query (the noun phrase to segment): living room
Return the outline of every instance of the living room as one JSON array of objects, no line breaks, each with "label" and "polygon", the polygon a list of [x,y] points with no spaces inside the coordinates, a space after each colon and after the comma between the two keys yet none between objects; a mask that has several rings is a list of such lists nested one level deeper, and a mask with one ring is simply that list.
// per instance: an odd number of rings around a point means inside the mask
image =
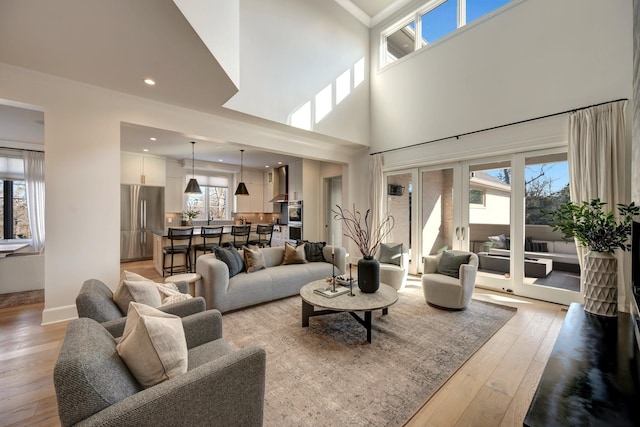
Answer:
[{"label": "living room", "polygon": [[[399,10],[368,28],[334,2],[308,3],[243,1],[238,7],[236,41],[240,46],[238,63],[239,96],[232,100],[234,111],[210,105],[188,84],[189,77],[175,78],[186,86],[177,103],[166,95],[155,95],[152,88],[111,87],[102,81],[76,77],[60,64],[45,64],[18,56],[18,43],[3,43],[0,55],[0,97],[22,107],[40,109],[45,113],[45,135],[47,202],[47,244],[44,276],[45,302],[41,321],[46,324],[75,317],[74,299],[83,281],[92,276],[116,284],[119,276],[119,210],[120,150],[121,123],[131,123],[219,140],[229,140],[262,150],[290,153],[301,158],[344,163],[344,204],[367,207],[366,182],[369,153],[398,149],[384,153],[385,172],[412,167],[458,162],[493,154],[508,154],[537,149],[561,149],[566,146],[566,115],[464,137],[402,149],[420,143],[621,98],[635,99],[633,89],[632,1],[603,2],[570,0],[565,2],[520,0],[493,17],[380,70],[378,65],[380,34],[390,25],[411,12],[420,2],[404,2]],[[365,81],[328,116],[309,131],[286,126],[289,114],[310,100],[349,68],[365,57]],[[92,72],[103,53],[63,38],[69,49],[55,50],[61,58],[77,60]],[[43,4],[36,8],[42,16],[68,15],[70,21],[87,18],[99,21],[100,15],[78,6],[67,11]],[[8,31],[15,26],[12,2],[2,2],[1,40],[15,40]],[[52,26],[32,18],[18,21],[23,28]],[[181,59],[182,74],[198,67]],[[312,231],[319,239],[324,237],[321,223]],[[61,16],[56,29],[68,27]],[[226,93],[236,92],[227,81]],[[101,230],[101,238],[95,238],[96,226]],[[157,90],[166,84],[158,78]],[[627,184],[638,182],[627,175]],[[44,61],[43,51],[34,52]],[[174,58],[185,58],[176,50]],[[627,150],[631,153],[631,131]],[[640,200],[636,187],[633,199]],[[198,42],[193,34],[188,43]]]}]

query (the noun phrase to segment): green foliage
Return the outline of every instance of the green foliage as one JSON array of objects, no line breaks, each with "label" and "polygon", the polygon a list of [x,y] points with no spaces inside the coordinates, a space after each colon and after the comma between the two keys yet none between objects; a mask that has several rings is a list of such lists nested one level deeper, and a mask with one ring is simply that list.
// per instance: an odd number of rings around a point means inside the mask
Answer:
[{"label": "green foliage", "polygon": [[612,253],[615,249],[630,250],[630,244],[626,243],[631,233],[633,218],[640,212],[640,208],[633,203],[626,205],[618,203],[617,208],[619,216],[615,217],[613,212],[604,212],[603,207],[606,203],[597,198],[590,201],[584,201],[581,205],[568,202],[561,204],[556,210],[544,213],[549,217],[554,230],[560,230],[566,238],[576,238],[581,245],[598,252]]}]

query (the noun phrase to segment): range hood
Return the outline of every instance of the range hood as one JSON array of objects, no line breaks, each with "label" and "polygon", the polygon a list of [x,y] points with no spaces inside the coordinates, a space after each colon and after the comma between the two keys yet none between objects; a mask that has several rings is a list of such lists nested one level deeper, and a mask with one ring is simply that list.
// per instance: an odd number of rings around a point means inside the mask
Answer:
[{"label": "range hood", "polygon": [[282,166],[275,169],[274,174],[274,178],[278,184],[277,188],[278,189],[274,188],[274,194],[277,190],[277,194],[268,202],[273,203],[284,203],[288,202],[288,166]]}]

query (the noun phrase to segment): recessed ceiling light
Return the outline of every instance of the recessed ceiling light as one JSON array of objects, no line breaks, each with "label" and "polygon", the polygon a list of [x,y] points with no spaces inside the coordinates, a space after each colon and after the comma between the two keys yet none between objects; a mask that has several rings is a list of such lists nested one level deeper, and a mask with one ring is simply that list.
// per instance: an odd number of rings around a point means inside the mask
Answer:
[{"label": "recessed ceiling light", "polygon": [[156,141],[158,139],[154,137],[150,137],[151,142],[152,141]]},{"label": "recessed ceiling light", "polygon": [[146,78],[144,81],[144,83],[150,86],[152,86],[156,84],[154,80],[150,78]]},{"label": "recessed ceiling light", "polygon": [[265,168],[269,168],[269,165],[265,165]]},{"label": "recessed ceiling light", "polygon": [[143,152],[148,152],[149,150],[150,149],[145,149],[147,148],[143,149]]},{"label": "recessed ceiling light", "polygon": [[278,164],[281,165],[282,163],[283,162],[279,161]]},{"label": "recessed ceiling light", "polygon": [[223,159],[220,159],[217,161],[222,162],[223,162]]}]

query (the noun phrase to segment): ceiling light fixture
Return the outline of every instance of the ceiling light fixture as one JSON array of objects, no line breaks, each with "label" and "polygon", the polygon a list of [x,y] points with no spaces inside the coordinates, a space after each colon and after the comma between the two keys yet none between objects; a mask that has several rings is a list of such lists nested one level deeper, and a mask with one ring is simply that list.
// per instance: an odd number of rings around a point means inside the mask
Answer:
[{"label": "ceiling light fixture", "polygon": [[150,86],[154,86],[156,84],[154,80],[150,78],[146,78],[145,80],[144,78],[144,83]]},{"label": "ceiling light fixture", "polygon": [[150,137],[151,142],[152,141],[156,141],[157,139],[154,137]]},{"label": "ceiling light fixture", "polygon": [[240,150],[241,154],[241,178],[237,188],[235,192],[235,195],[246,196],[250,195],[249,194],[249,193],[244,182],[243,181],[243,154],[244,150],[242,149]]},{"label": "ceiling light fixture", "polygon": [[184,192],[186,194],[201,194],[202,192],[196,179],[195,180],[194,151],[195,141],[191,141],[192,147],[192,178],[190,179]]}]

